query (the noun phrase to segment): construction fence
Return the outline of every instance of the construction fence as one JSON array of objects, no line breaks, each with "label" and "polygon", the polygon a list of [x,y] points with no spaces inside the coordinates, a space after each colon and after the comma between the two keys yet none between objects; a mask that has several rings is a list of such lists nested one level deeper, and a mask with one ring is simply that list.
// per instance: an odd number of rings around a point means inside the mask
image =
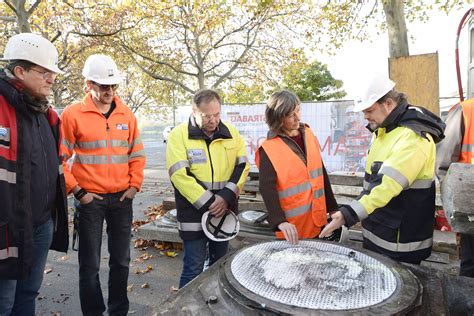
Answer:
[{"label": "construction fence", "polygon": [[[363,171],[368,147],[371,139],[371,134],[365,127],[365,121],[361,112],[357,113],[352,112],[353,101],[332,101],[330,102],[302,102],[301,107],[301,121],[309,125],[319,140],[323,159],[326,169],[330,172],[342,171],[349,172]],[[222,105],[221,119],[234,125],[238,129],[245,141],[247,148],[247,153],[253,170],[256,170],[254,159],[256,150],[266,138],[268,132],[268,128],[265,122],[265,104],[239,105]],[[188,113],[184,112],[178,121],[185,121],[189,116],[191,108]]]}]

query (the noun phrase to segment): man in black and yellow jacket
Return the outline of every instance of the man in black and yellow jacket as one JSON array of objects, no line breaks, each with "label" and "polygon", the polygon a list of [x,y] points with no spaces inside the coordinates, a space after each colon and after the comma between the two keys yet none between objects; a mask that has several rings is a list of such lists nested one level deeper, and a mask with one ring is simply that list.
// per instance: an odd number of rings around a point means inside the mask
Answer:
[{"label": "man in black and yellow jacket", "polygon": [[434,180],[436,145],[443,137],[444,123],[435,115],[423,108],[409,105],[404,94],[394,90],[395,83],[386,76],[377,74],[370,83],[364,96],[355,102],[354,111],[362,111],[369,123],[368,128],[373,134],[372,144],[367,157],[363,190],[360,196],[349,205],[342,207],[332,216],[333,220],[321,233],[322,237],[344,224],[349,227],[357,222],[362,220],[363,232],[363,244],[364,248],[383,254],[395,260],[417,264],[431,254],[435,206],[435,184]]},{"label": "man in black and yellow jacket", "polygon": [[221,100],[218,94],[212,90],[205,89],[197,92],[193,99],[193,112],[188,121],[174,128],[169,137],[167,145],[166,156],[167,167],[171,181],[174,187],[177,211],[178,227],[180,236],[183,240],[184,253],[183,266],[179,287],[184,286],[202,272],[208,248],[210,266],[227,253],[228,241],[214,241],[207,238],[202,229],[201,220],[203,213],[209,211],[214,217],[222,217],[225,213],[231,211],[237,214],[238,208],[238,197],[243,187],[250,168],[246,155],[245,144],[237,129],[231,125],[220,120]]}]

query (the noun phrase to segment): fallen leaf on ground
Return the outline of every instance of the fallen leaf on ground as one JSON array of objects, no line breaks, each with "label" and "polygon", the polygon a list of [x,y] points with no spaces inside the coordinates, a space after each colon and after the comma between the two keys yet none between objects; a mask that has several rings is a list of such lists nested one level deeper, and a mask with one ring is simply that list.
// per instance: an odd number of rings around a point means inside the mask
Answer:
[{"label": "fallen leaf on ground", "polygon": [[48,274],[52,272],[54,270],[50,268],[48,268],[44,270],[44,274]]},{"label": "fallen leaf on ground", "polygon": [[174,286],[171,286],[170,290],[171,292],[175,292],[178,291],[178,288]]},{"label": "fallen leaf on ground", "polygon": [[132,227],[132,231],[137,231],[139,227],[145,224],[149,223],[149,220],[135,220],[134,222],[133,220]]},{"label": "fallen leaf on ground", "polygon": [[147,211],[144,212],[148,219],[148,221],[154,221],[158,218],[162,217],[165,213],[165,211],[163,205],[158,206],[154,205],[153,206],[149,206]]},{"label": "fallen leaf on ground", "polygon": [[59,261],[64,261],[69,260],[69,256],[65,255],[67,256],[63,256],[59,258]]},{"label": "fallen leaf on ground", "polygon": [[152,265],[146,265],[148,266],[144,269],[140,269],[138,268],[134,270],[134,273],[137,274],[142,274],[147,273],[153,270],[153,269]]},{"label": "fallen leaf on ground", "polygon": [[146,252],[142,254],[134,260],[135,262],[142,263],[146,260],[148,260],[154,257],[150,254]]},{"label": "fallen leaf on ground", "polygon": [[173,251],[169,251],[165,252],[166,256],[171,257],[175,257],[179,254],[177,252]]},{"label": "fallen leaf on ground", "polygon": [[141,285],[141,288],[149,288],[149,285],[146,281],[145,283]]},{"label": "fallen leaf on ground", "polygon": [[128,285],[127,288],[127,292],[132,292],[133,290],[134,285],[132,284],[130,285]]}]

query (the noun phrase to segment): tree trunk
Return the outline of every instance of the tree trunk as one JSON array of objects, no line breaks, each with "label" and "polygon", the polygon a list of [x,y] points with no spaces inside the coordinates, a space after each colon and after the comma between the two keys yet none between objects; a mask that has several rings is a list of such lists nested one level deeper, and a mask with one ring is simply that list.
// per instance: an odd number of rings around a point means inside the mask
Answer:
[{"label": "tree trunk", "polygon": [[31,32],[30,25],[28,20],[30,15],[26,9],[25,8],[25,4],[26,0],[16,0],[18,1],[13,1],[13,4],[16,10],[17,19],[16,17],[19,33]]},{"label": "tree trunk", "polygon": [[389,38],[389,57],[394,58],[405,56],[409,56],[409,51],[407,35],[407,30],[405,20],[404,9],[404,5],[403,1],[399,0],[383,0],[383,8],[386,18],[387,25]]}]

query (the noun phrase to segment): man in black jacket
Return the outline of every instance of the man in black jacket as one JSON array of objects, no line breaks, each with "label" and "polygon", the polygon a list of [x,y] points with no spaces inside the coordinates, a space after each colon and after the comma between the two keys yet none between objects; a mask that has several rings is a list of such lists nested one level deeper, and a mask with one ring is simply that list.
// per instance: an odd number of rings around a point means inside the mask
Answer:
[{"label": "man in black jacket", "polygon": [[57,65],[58,53],[53,44],[41,36],[30,33],[23,33],[11,37],[5,48],[3,59],[7,61],[6,67],[0,71],[0,199],[1,203],[0,212],[0,315],[35,315],[35,301],[43,279],[43,273],[49,249],[66,252],[68,247],[67,204],[64,179],[59,156],[60,134],[59,117],[49,105],[47,99],[51,92],[51,88],[57,74],[61,72]]}]

